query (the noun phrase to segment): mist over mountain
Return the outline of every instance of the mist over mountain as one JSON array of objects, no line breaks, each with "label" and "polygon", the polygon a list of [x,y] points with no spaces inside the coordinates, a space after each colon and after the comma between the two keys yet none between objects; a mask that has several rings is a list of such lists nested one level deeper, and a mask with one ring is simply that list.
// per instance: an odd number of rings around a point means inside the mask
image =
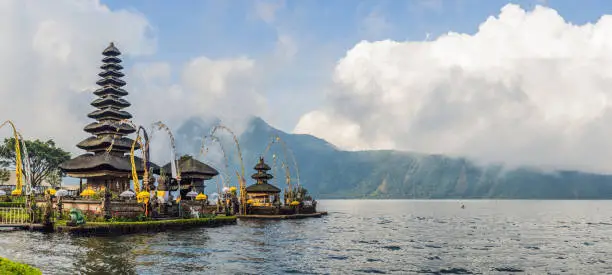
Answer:
[{"label": "mist over mountain", "polygon": [[[252,168],[259,156],[263,154],[273,137],[278,135],[288,148],[287,157],[281,143],[274,143],[264,156],[273,169],[272,173],[277,177],[271,182],[285,189],[285,171],[281,163],[289,165],[293,185],[297,183],[297,172],[294,167],[291,152],[294,156],[299,168],[299,182],[318,198],[383,198],[454,199],[495,198],[518,199],[603,199],[612,197],[612,176],[572,171],[558,171],[552,172],[530,167],[510,168],[503,165],[484,165],[462,158],[387,150],[373,151],[343,151],[322,139],[307,134],[289,134],[274,128],[257,116],[250,120],[246,129],[238,137],[244,161],[247,184],[251,184],[250,175],[254,172]],[[219,123],[219,119],[205,119],[193,117],[185,121],[176,131],[177,150],[182,154],[191,154],[212,165],[219,170],[227,173],[235,184],[235,171],[240,171],[237,150],[231,135],[222,130],[217,132],[229,162],[230,171],[225,171],[223,155],[218,144],[207,142],[208,152],[203,157],[201,153],[202,138],[210,133],[211,128]]]}]

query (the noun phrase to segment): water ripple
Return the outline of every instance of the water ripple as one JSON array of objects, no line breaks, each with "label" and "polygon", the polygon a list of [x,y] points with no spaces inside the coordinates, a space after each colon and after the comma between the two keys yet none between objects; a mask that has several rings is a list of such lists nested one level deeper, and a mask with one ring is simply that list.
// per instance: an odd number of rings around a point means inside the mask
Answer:
[{"label": "water ripple", "polygon": [[15,231],[0,231],[0,256],[32,264],[42,269],[45,274],[267,274],[510,274],[516,273],[533,274],[608,274],[609,259],[607,255],[612,249],[612,221],[608,214],[612,212],[612,201],[463,201],[467,208],[461,209],[456,201],[348,201],[320,201],[321,207],[329,211],[331,215],[318,219],[275,221],[245,221],[234,226],[112,237],[83,238],[65,235]]}]

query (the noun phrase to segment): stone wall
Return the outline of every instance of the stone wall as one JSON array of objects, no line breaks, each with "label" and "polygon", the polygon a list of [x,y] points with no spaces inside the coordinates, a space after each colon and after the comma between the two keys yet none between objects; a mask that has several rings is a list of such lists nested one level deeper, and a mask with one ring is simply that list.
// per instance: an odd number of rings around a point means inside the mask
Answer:
[{"label": "stone wall", "polygon": [[195,212],[199,213],[200,216],[213,214],[217,209],[216,205],[208,205],[203,201],[182,201],[181,203],[181,207],[186,211],[192,210]]},{"label": "stone wall", "polygon": [[138,203],[134,200],[130,201],[110,201],[110,212],[112,217],[126,217],[133,218],[137,217],[145,212],[144,204]]},{"label": "stone wall", "polygon": [[[104,215],[104,206],[102,200],[84,200],[66,199],[62,199],[62,211],[66,214],[73,208],[79,209],[86,214],[99,216]],[[143,204],[139,204],[135,200],[131,201],[110,201],[110,212],[113,217],[136,217],[144,212]],[[47,202],[43,201],[37,201],[37,207],[43,208]],[[57,199],[53,199],[53,208],[58,210]]]},{"label": "stone wall", "polygon": [[[66,216],[73,207],[80,210],[87,216],[92,216],[101,217],[105,214],[103,200],[90,200],[70,199],[64,198],[62,201],[62,211]],[[114,217],[135,218],[145,213],[144,204],[139,203],[135,200],[112,200],[109,205],[110,209],[110,215]],[[200,217],[213,214],[217,211],[217,205],[209,205],[202,201],[182,201],[181,206],[184,217],[188,217],[193,212],[199,213]],[[148,209],[151,214],[155,217],[179,217],[179,208],[177,204],[171,205],[164,205],[160,207],[153,207]],[[36,203],[38,208],[44,208],[47,202],[42,200]],[[53,208],[58,210],[57,197],[53,201]]]},{"label": "stone wall", "polygon": [[[103,204],[101,200],[80,200],[62,199],[62,207],[63,211],[68,211],[72,208],[78,209],[85,213],[91,213],[97,215],[103,214]],[[36,204],[38,208],[44,208],[46,203],[45,201],[37,201]],[[53,199],[53,208],[57,210],[57,199]]]},{"label": "stone wall", "polygon": [[278,208],[275,206],[268,207],[262,206],[250,206],[247,211],[248,211],[248,214],[259,215],[278,215],[279,213],[279,208]]}]

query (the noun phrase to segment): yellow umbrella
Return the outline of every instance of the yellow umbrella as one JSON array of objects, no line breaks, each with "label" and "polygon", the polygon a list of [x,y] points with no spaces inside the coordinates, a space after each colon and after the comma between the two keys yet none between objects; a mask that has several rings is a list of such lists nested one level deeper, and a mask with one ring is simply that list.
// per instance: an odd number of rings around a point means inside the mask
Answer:
[{"label": "yellow umbrella", "polygon": [[205,200],[207,200],[207,195],[206,195],[202,193],[201,193],[197,195],[195,199],[198,201]]},{"label": "yellow umbrella", "polygon": [[93,190],[94,189],[89,188],[85,189],[85,190],[81,192],[80,196],[82,196],[86,197],[95,195],[95,191]]},{"label": "yellow umbrella", "polygon": [[52,189],[48,189],[47,188],[46,193],[52,196],[54,196],[56,194],[56,190],[51,188]]},{"label": "yellow umbrella", "polygon": [[300,204],[298,201],[293,201],[289,204],[292,206],[296,206]]}]

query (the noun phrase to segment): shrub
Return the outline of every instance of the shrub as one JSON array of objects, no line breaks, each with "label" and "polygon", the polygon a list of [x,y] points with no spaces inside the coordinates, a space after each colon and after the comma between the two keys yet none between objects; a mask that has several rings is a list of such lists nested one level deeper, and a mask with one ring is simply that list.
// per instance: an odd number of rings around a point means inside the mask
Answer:
[{"label": "shrub", "polygon": [[38,269],[25,264],[10,261],[10,260],[3,258],[0,257],[0,274],[13,275],[29,275],[42,274],[42,272]]}]

